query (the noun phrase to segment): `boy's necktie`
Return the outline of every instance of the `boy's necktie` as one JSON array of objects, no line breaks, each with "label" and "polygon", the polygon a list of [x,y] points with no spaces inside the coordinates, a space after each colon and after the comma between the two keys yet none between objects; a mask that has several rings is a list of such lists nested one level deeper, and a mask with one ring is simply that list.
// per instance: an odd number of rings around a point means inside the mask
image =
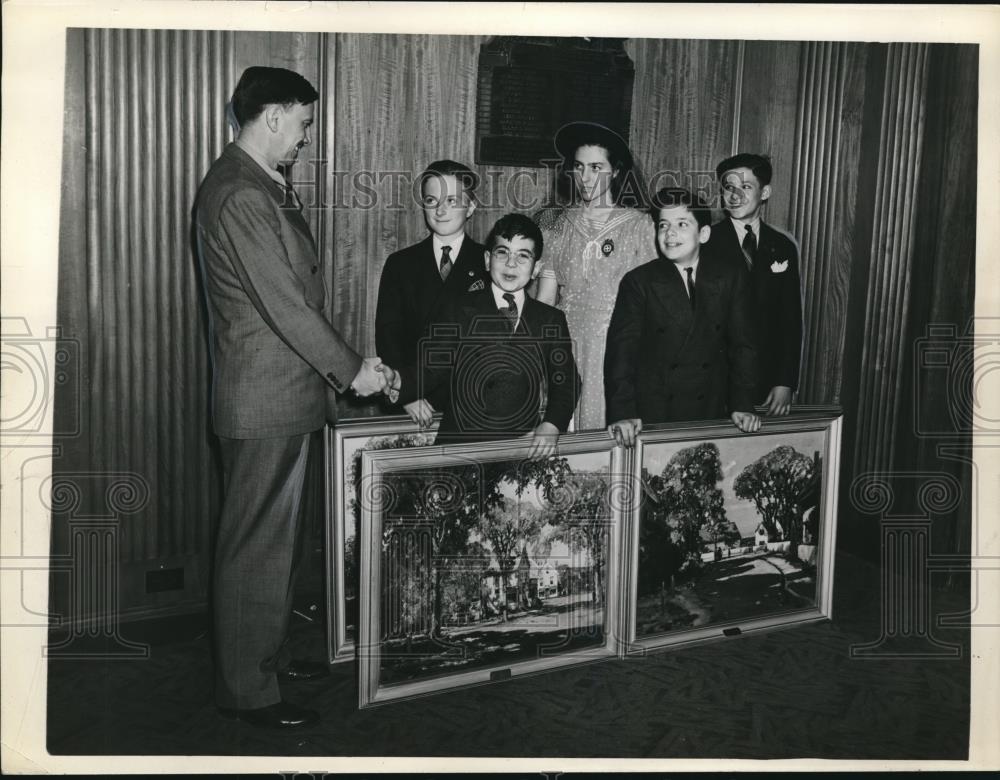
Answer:
[{"label": "boy's necktie", "polygon": [[450,256],[451,248],[450,246],[442,246],[441,251],[440,271],[439,270],[442,281],[446,280],[452,268],[452,264]]},{"label": "boy's necktie", "polygon": [[752,270],[756,258],[757,246],[757,242],[751,225],[745,225],[746,233],[742,242],[742,248],[747,261],[748,267]]},{"label": "boy's necktie", "polygon": [[505,307],[499,307],[499,311],[506,317],[509,323],[511,333],[515,332],[518,316],[518,311],[514,295],[510,293],[504,293],[502,297],[509,304]]},{"label": "boy's necktie", "polygon": [[695,305],[695,285],[693,277],[693,267],[688,267],[684,269],[687,275],[686,282],[689,297],[690,304],[693,310]]}]

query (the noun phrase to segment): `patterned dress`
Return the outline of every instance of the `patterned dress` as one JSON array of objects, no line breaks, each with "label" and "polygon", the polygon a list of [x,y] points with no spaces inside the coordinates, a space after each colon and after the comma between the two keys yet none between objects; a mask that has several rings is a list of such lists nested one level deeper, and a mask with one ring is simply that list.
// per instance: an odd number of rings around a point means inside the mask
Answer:
[{"label": "patterned dress", "polygon": [[556,305],[566,314],[571,337],[575,345],[575,358],[583,382],[580,401],[573,419],[576,431],[606,427],[603,369],[607,331],[621,279],[630,270],[656,257],[654,224],[647,212],[616,207],[605,222],[596,222],[584,217],[581,208],[544,209],[533,217],[543,233],[544,274],[553,272],[562,294]]}]

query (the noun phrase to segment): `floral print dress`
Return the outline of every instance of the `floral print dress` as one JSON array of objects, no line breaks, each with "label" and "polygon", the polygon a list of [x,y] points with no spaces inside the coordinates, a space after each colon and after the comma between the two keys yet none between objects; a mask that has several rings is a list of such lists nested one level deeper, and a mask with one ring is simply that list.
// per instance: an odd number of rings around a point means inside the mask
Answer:
[{"label": "floral print dress", "polygon": [[588,219],[580,208],[545,209],[533,217],[543,234],[543,275],[554,276],[560,287],[560,297],[556,304],[566,315],[575,350],[575,357],[582,382],[581,396],[574,418],[574,431],[602,428],[610,422],[605,419],[605,403],[603,369],[607,331],[621,279],[630,270],[656,257],[654,224],[645,211],[615,207],[604,223]]}]

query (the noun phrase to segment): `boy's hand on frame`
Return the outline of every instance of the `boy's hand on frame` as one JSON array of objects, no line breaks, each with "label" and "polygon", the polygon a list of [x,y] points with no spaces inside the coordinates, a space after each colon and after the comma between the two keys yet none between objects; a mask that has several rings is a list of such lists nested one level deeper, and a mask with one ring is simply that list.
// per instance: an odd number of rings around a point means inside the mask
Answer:
[{"label": "boy's hand on frame", "polygon": [[745,433],[752,433],[758,431],[760,427],[760,418],[757,414],[736,411],[731,414],[731,419],[738,429]]},{"label": "boy's hand on frame", "polygon": [[770,391],[764,401],[769,416],[784,416],[789,414],[791,408],[793,393],[790,387],[784,386],[774,386]]},{"label": "boy's hand on frame", "polygon": [[546,458],[556,454],[559,435],[559,430],[554,424],[547,422],[543,422],[534,429],[531,434],[531,444],[529,449],[528,458],[532,460],[537,460]]},{"label": "boy's hand on frame", "polygon": [[425,399],[422,398],[404,405],[404,409],[410,417],[411,420],[422,428],[428,428],[432,424],[434,411],[433,406]]},{"label": "boy's hand on frame", "polygon": [[611,437],[615,439],[618,445],[631,448],[634,447],[638,434],[642,431],[642,420],[637,418],[626,419],[621,420],[608,426],[608,432]]}]

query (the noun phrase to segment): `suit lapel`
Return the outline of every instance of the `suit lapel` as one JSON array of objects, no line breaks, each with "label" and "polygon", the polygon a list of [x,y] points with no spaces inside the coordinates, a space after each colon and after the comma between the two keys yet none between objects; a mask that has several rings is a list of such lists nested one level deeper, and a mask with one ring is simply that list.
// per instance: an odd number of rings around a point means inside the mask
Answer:
[{"label": "suit lapel", "polygon": [[302,233],[309,241],[315,251],[314,239],[310,229],[300,210],[292,201],[293,196],[287,193],[278,183],[262,169],[260,165],[234,142],[225,148],[227,153],[231,153],[258,184],[263,189],[268,193],[281,213],[295,229]]},{"label": "suit lapel", "polygon": [[660,310],[665,311],[679,332],[688,334],[694,322],[689,298],[681,277],[670,261],[658,258],[657,273],[651,285],[651,294],[657,297],[660,303]]},{"label": "suit lapel", "polygon": [[446,282],[446,286],[449,292],[464,292],[478,279],[483,277],[484,266],[483,247],[466,235],[462,243],[461,249],[452,271]]}]

